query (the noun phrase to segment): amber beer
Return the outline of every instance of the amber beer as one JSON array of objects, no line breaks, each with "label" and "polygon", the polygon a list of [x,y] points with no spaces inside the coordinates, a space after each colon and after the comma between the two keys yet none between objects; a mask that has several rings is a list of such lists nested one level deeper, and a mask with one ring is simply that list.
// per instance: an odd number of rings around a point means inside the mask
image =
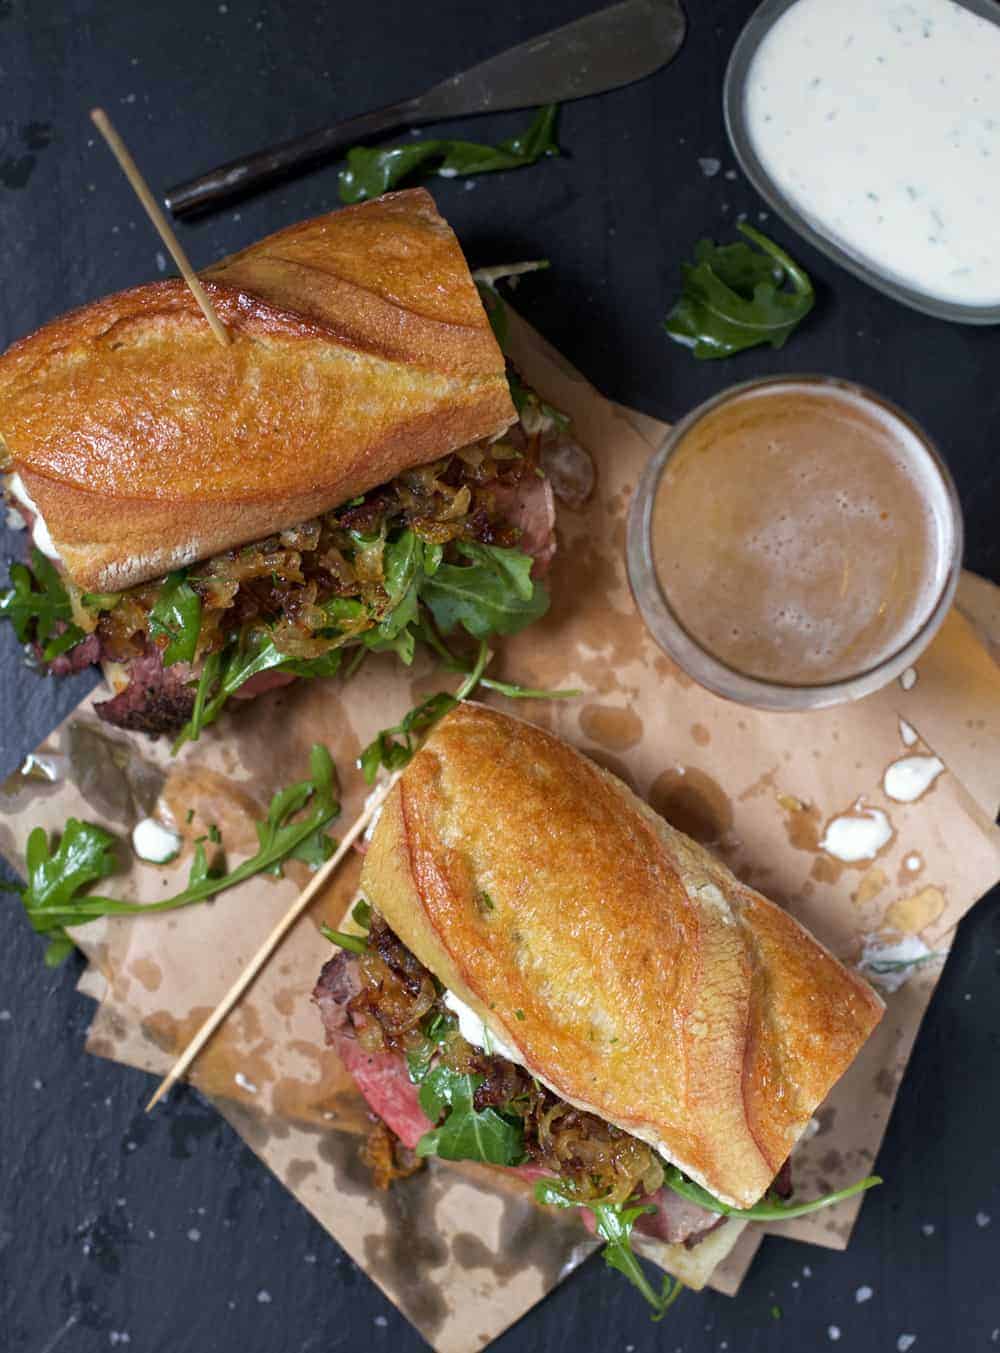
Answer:
[{"label": "amber beer", "polygon": [[695,678],[719,693],[766,708],[808,708],[856,697],[883,684],[911,663],[945,616],[957,580],[961,553],[961,521],[953,483],[926,435],[900,411],[859,386],[828,378],[771,379],[734,388],[703,406],[676,428],[648,466],[634,501],[629,530],[629,572],[637,600],[658,641]]}]

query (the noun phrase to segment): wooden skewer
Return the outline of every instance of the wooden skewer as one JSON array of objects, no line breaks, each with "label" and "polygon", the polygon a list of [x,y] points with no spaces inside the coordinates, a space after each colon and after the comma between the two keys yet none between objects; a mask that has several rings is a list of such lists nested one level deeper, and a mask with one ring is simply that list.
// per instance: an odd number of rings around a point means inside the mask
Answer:
[{"label": "wooden skewer", "polygon": [[219,318],[204,288],[127,148],[102,108],[93,108],[90,114],[91,119],[104,138],[195,298],[212,330],[214,336],[223,347],[228,347],[233,339]]},{"label": "wooden skewer", "polygon": [[397,771],[369,800],[364,810],[347,832],[333,856],[319,870],[285,915],[270,933],[250,960],[244,970],[191,1040],[147,1104],[145,1112],[149,1112],[185,1073],[203,1048],[244,994],[288,932],[334,873],[356,840],[385,800],[401,773]]}]

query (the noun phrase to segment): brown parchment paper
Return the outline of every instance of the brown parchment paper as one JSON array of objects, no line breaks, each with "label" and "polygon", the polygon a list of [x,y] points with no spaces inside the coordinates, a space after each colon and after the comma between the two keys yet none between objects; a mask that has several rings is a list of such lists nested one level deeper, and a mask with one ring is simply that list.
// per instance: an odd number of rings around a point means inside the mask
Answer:
[{"label": "brown parchment paper", "polygon": [[[693,686],[651,642],[631,602],[624,571],[625,512],[639,473],[663,426],[608,403],[531,330],[511,316],[517,360],[529,381],[573,418],[573,434],[596,462],[596,490],[584,508],[559,508],[560,549],[550,579],[554,602],[547,619],[505,645],[496,672],[532,684],[581,686],[585,694],[570,703],[518,704],[516,712],[554,729],[632,784],[674,823],[714,848],[742,877],[788,907],[847,963],[856,962],[867,936],[916,932],[943,958],[956,922],[1000,875],[1000,837],[992,822],[1000,796],[1000,673],[969,622],[956,610],[904,689],[899,683],[851,707],[805,715],[767,715],[728,704]],[[248,1143],[441,1353],[480,1348],[517,1319],[594,1248],[573,1217],[542,1215],[519,1183],[475,1167],[437,1167],[381,1196],[372,1190],[356,1156],[364,1106],[334,1055],[324,1049],[309,991],[329,948],[317,930],[323,919],[337,924],[358,882],[356,859],[295,929],[197,1064],[192,1079]],[[86,702],[0,790],[0,850],[19,868],[30,827],[60,828],[70,814],[98,821],[122,835],[151,809],[172,817],[189,841],[217,824],[230,860],[255,849],[253,826],[274,790],[305,774],[311,742],[325,741],[341,769],[345,824],[360,810],[366,790],[352,764],[364,743],[430,691],[451,684],[422,659],[408,672],[389,659],[375,659],[349,687],[323,681],[273,693],[237,711],[172,763],[164,746],[102,728]],[[308,878],[304,866],[293,865],[288,879],[259,878],[212,903],[171,915],[98,922],[76,933],[92,965],[81,986],[101,1002],[88,1039],[89,1051],[163,1074]],[[794,1172],[803,1194],[835,1188],[870,1168],[940,967],[932,961],[887,999],[887,1017],[817,1116],[815,1134],[796,1151]],[[749,1227],[711,1281],[720,1291],[736,1292],[765,1229],[836,1248],[846,1245],[860,1199],[775,1228]],[[847,866],[819,848],[828,821],[860,800],[887,813],[894,834],[875,860]],[[918,801],[901,805],[882,792],[884,770],[901,756],[934,752],[948,767]],[[115,883],[119,895],[150,901],[184,885],[191,849],[165,868],[135,862]],[[990,608],[973,579],[977,624]],[[916,744],[904,744],[900,719],[915,730]]]}]

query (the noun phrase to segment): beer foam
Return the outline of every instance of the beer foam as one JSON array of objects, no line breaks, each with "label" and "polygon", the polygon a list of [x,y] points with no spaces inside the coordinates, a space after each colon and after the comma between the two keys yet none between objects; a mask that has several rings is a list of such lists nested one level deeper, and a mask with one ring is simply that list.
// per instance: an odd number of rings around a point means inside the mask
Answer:
[{"label": "beer foam", "polygon": [[867,671],[892,655],[927,621],[946,582],[953,544],[940,475],[920,436],[896,413],[854,391],[823,382],[772,383],[737,395],[708,412],[684,435],[664,469],[654,508],[653,543],[655,565],[667,602],[690,635],[727,665],[749,675],[792,684],[823,684]]}]

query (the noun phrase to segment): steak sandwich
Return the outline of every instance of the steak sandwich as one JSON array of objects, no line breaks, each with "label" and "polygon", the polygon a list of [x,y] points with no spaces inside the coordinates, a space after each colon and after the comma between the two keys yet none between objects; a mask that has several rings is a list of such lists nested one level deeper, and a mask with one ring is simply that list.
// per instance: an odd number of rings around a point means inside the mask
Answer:
[{"label": "steak sandwich", "polygon": [[512,401],[504,360],[459,245],[428,193],[417,188],[291,226],[206,270],[202,281],[232,343],[220,347],[183,281],[171,279],[133,288],[56,319],[0,356],[0,464],[8,497],[33,533],[32,567],[16,564],[0,606],[41,664],[58,673],[102,662],[116,695],[97,709],[108,722],[157,733],[188,725],[189,735],[214,718],[227,698],[304,676],[326,675],[374,650],[393,650],[406,662],[430,625],[439,633],[462,627],[482,637],[519,628],[545,611],[545,588],[535,581],[554,549],[552,492],[539,467],[540,401],[516,382],[523,423]]},{"label": "steak sandwich", "polygon": [[325,965],[314,993],[327,1033],[380,1121],[366,1149],[381,1184],[428,1156],[477,1160],[518,1171],[534,1181],[540,1202],[580,1207],[609,1245],[606,1255],[662,1307],[627,1247],[632,1229],[659,1243],[660,1262],[689,1285],[701,1286],[749,1220],[799,1214],[837,1198],[790,1203],[789,1156],[820,1104],[884,1013],[880,999],[784,911],[741,882],[706,850],[670,826],[620,781],[546,731],[468,702],[443,718],[385,801],[368,848],[351,932],[327,932],[343,949]]}]

